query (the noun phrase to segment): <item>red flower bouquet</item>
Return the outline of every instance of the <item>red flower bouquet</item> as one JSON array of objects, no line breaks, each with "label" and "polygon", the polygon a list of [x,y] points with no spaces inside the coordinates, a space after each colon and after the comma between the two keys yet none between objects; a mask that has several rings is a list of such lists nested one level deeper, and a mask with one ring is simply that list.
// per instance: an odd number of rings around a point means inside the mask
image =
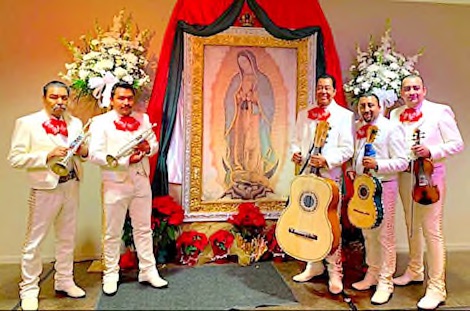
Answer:
[{"label": "red flower bouquet", "polygon": [[187,265],[194,265],[197,263],[199,255],[204,249],[208,245],[208,240],[205,234],[192,230],[190,231],[185,231],[177,238],[176,242],[176,246],[180,263]]},{"label": "red flower bouquet", "polygon": [[154,243],[157,249],[157,261],[161,263],[169,261],[176,255],[175,242],[179,231],[179,227],[182,223],[184,218],[184,212],[182,206],[175,202],[171,196],[167,195],[165,196],[155,197],[152,202],[152,227],[154,239]]},{"label": "red flower bouquet", "polygon": [[250,202],[251,203],[241,203],[238,207],[238,213],[233,215],[229,217],[228,222],[234,225],[235,229],[245,240],[250,241],[254,238],[261,234],[266,224],[264,216],[261,212],[259,208],[254,203]]},{"label": "red flower bouquet", "polygon": [[267,229],[265,233],[265,238],[267,242],[267,246],[268,248],[267,252],[263,255],[263,259],[271,259],[271,258],[275,261],[282,261],[287,257],[283,250],[281,248],[278,243],[275,235],[276,223],[275,223]]},{"label": "red flower bouquet", "polygon": [[215,262],[219,263],[223,263],[227,261],[229,251],[234,241],[234,237],[232,233],[228,230],[220,229],[214,233],[209,237],[209,241],[211,245],[213,251],[214,257],[212,258]]}]

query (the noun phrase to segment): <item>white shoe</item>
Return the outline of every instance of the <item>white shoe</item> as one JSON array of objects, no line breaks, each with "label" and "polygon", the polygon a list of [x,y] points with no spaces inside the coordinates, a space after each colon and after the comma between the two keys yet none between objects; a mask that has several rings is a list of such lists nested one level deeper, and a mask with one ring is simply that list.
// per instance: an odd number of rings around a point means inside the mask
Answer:
[{"label": "white shoe", "polygon": [[168,282],[162,278],[160,277],[158,273],[154,273],[156,274],[152,274],[149,276],[139,274],[138,281],[141,283],[149,283],[152,287],[159,288],[167,287],[168,286]]},{"label": "white shoe", "polygon": [[118,288],[117,281],[107,281],[103,283],[102,289],[105,295],[112,296],[116,294]]},{"label": "white shoe", "polygon": [[307,263],[305,270],[303,272],[292,277],[293,280],[297,282],[306,282],[312,279],[312,278],[323,274],[325,269],[323,263],[317,263],[319,264],[313,263]]},{"label": "white shoe", "polygon": [[85,291],[81,288],[74,284],[71,287],[65,288],[56,287],[55,290],[57,294],[64,295],[73,298],[82,298],[86,296],[86,295]]},{"label": "white shoe", "polygon": [[377,282],[377,277],[373,276],[369,273],[366,273],[366,274],[363,280],[353,283],[352,286],[355,289],[361,291],[370,289],[373,286],[377,285],[378,281]]},{"label": "white shoe", "polygon": [[38,298],[36,297],[26,297],[21,299],[21,306],[22,310],[38,310]]},{"label": "white shoe", "polygon": [[393,283],[396,285],[401,286],[405,286],[414,283],[422,283],[424,280],[424,276],[422,275],[417,275],[410,272],[408,271],[410,270],[406,270],[404,274],[399,277],[395,278],[393,278]]},{"label": "white shoe", "polygon": [[378,288],[375,292],[371,299],[371,303],[375,305],[381,305],[387,303],[391,298],[393,294],[392,292]]},{"label": "white shoe", "polygon": [[340,277],[336,276],[330,276],[328,284],[330,293],[335,294],[335,295],[339,294],[343,291],[343,287],[342,280]]},{"label": "white shoe", "polygon": [[445,304],[445,298],[441,295],[435,292],[431,291],[426,291],[426,292],[425,296],[421,298],[417,305],[418,309],[425,310],[432,310],[436,309],[439,305]]}]

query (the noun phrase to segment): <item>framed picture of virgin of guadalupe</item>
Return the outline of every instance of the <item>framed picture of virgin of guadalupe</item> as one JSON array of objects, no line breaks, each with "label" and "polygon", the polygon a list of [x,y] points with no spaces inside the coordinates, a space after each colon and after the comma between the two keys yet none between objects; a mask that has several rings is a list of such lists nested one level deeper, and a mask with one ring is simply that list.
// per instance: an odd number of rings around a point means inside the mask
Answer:
[{"label": "framed picture of virgin of guadalupe", "polygon": [[295,173],[295,165],[291,162],[290,143],[294,130],[297,111],[307,106],[312,92],[315,74],[316,36],[290,41],[277,39],[261,28],[232,28],[210,37],[198,37],[185,34],[185,52],[183,96],[184,102],[185,153],[182,192],[182,201],[189,221],[226,220],[229,215],[236,212],[239,204],[245,202],[256,202],[267,218],[277,218],[285,206],[290,190],[290,185]]}]

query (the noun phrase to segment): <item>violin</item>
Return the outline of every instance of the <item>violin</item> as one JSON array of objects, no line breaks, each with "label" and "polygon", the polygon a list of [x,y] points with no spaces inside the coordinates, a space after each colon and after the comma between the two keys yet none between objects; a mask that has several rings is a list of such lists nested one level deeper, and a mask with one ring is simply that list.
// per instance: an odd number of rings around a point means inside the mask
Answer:
[{"label": "violin", "polygon": [[[437,202],[440,197],[440,193],[438,187],[433,183],[432,178],[432,174],[434,170],[434,166],[432,160],[427,158],[420,157],[413,161],[412,173],[414,174],[414,184],[412,194],[413,200],[418,203],[424,205],[429,205]],[[414,142],[415,140],[415,145],[419,145],[422,134],[419,129],[415,129],[413,136]]]}]

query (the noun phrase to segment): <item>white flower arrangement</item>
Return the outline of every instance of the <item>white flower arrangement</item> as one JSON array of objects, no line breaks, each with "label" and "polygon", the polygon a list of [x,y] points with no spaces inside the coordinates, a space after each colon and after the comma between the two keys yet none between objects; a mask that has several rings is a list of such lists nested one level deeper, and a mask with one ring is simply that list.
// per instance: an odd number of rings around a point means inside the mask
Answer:
[{"label": "white flower arrangement", "polygon": [[111,89],[116,82],[123,81],[131,84],[138,90],[150,82],[150,78],[146,71],[148,63],[145,55],[151,36],[149,29],[141,31],[132,29],[132,18],[130,14],[126,19],[124,9],[117,15],[113,17],[113,25],[105,32],[99,25],[95,24],[96,38],[84,34],[80,38],[84,46],[76,46],[74,42],[64,40],[64,44],[73,55],[73,62],[65,64],[66,73],[59,73],[60,77],[71,83],[71,88],[77,92],[77,96],[91,95],[98,100],[98,105],[102,108],[108,108]]},{"label": "white flower arrangement", "polygon": [[380,45],[376,44],[371,36],[367,51],[363,51],[357,45],[357,55],[354,63],[349,70],[352,76],[351,80],[344,84],[344,90],[352,96],[353,104],[356,104],[358,99],[361,94],[371,92],[376,94],[382,103],[382,108],[388,108],[392,106],[398,98],[400,93],[401,81],[403,77],[412,74],[418,74],[418,71],[414,68],[418,59],[422,54],[422,50],[411,57],[407,57],[402,54],[395,51],[395,45],[391,36],[391,28],[388,22],[386,30],[380,41]]}]

